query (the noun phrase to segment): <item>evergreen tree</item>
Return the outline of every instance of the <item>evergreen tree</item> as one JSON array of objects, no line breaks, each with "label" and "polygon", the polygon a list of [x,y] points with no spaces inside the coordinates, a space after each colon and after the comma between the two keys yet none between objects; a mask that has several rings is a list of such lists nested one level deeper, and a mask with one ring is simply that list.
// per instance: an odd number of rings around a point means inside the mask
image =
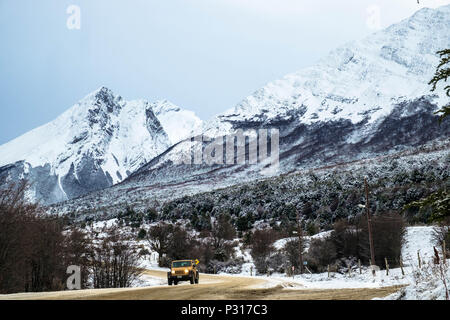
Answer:
[{"label": "evergreen tree", "polygon": [[426,211],[431,210],[431,214],[429,218],[428,217],[429,222],[438,222],[450,217],[450,193],[446,188],[441,190],[437,191],[422,199],[421,200],[410,203],[404,207],[405,210],[411,208],[417,208],[421,211]]},{"label": "evergreen tree", "polygon": [[[445,49],[437,52],[441,59],[441,60],[437,68],[434,76],[429,83],[432,87],[431,91],[433,92],[437,89],[437,84],[441,81],[447,82],[448,77],[450,76],[450,49]],[[440,118],[440,122],[447,116],[450,114],[450,104],[447,104],[435,113],[437,114],[441,114]],[[444,88],[447,96],[450,97],[450,85],[446,85]]]}]

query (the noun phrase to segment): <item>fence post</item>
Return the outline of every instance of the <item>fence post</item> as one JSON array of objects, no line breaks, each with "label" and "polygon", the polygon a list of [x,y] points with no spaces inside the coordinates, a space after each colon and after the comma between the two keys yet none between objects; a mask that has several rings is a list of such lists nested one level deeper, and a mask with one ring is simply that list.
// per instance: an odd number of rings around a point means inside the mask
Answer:
[{"label": "fence post", "polygon": [[330,276],[330,265],[328,265],[327,267],[328,275],[328,279]]},{"label": "fence post", "polygon": [[358,262],[359,270],[360,274],[362,274],[361,264],[361,260],[359,258]]},{"label": "fence post", "polygon": [[420,269],[421,267],[421,261],[420,254],[420,250],[418,250],[417,253],[418,259],[418,263]]},{"label": "fence post", "polygon": [[399,262],[401,270],[403,277],[405,275],[403,267],[402,259],[401,256]]},{"label": "fence post", "polygon": [[386,272],[386,275],[389,275],[389,266],[387,258],[385,257]]}]

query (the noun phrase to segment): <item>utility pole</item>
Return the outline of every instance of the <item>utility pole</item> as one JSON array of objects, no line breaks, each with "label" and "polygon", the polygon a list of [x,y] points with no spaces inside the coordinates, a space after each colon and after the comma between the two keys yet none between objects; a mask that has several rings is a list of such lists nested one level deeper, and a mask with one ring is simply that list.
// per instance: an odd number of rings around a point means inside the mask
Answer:
[{"label": "utility pole", "polygon": [[[371,261],[371,265],[375,267],[375,258],[373,241],[372,232],[371,219],[369,205],[369,190],[367,180],[368,179],[364,178],[365,189],[366,197],[366,211],[368,223],[369,242],[370,244]],[[372,266],[372,272],[373,276],[375,276],[375,270]]]},{"label": "utility pole", "polygon": [[300,215],[298,210],[296,208],[297,217],[297,221],[298,229],[297,234],[298,232],[299,248],[299,265],[300,263],[299,271],[301,275],[303,272],[303,263],[302,248],[303,250],[302,241],[302,230],[300,220]]}]

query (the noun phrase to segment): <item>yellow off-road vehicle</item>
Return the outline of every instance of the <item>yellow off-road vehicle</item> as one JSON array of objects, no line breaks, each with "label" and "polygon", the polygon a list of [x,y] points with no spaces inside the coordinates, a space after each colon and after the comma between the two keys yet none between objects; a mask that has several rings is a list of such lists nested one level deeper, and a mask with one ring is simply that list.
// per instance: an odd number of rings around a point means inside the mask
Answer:
[{"label": "yellow off-road vehicle", "polygon": [[177,261],[172,261],[171,268],[167,275],[168,279],[168,285],[173,285],[171,284],[177,285],[179,281],[190,281],[191,284],[198,284],[199,280],[199,273],[196,267],[195,261],[191,260],[175,260]]}]

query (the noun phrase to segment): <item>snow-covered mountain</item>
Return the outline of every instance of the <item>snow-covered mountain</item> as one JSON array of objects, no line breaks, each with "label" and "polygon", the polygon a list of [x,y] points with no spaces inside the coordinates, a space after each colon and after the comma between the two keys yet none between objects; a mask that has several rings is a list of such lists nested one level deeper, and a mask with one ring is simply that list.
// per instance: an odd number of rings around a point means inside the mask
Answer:
[{"label": "snow-covered mountain", "polygon": [[[358,170],[371,176],[371,168],[366,168],[365,159],[396,158],[403,154],[413,154],[415,160],[406,159],[405,163],[412,168],[425,157],[420,150],[441,150],[437,152],[432,151],[435,162],[446,157],[450,132],[450,121],[445,120],[440,126],[434,111],[445,103],[447,98],[441,88],[431,94],[429,83],[439,61],[436,51],[450,47],[450,5],[435,9],[422,9],[409,18],[358,41],[351,42],[333,51],[313,66],[286,76],[263,87],[242,101],[235,107],[204,123],[201,131],[206,135],[214,137],[230,134],[236,129],[251,130],[262,128],[276,128],[280,130],[280,165],[277,174],[341,167],[345,163],[357,163]],[[180,164],[180,159],[190,158],[193,143],[189,138],[175,144],[133,173],[120,184],[85,197],[54,206],[50,211],[55,213],[72,212],[89,215],[110,215],[113,209],[119,213],[126,204],[133,204],[134,208],[141,210],[175,199],[183,204],[183,196],[191,195],[245,183],[268,177],[260,175],[261,165],[200,165]],[[246,157],[250,151],[246,144]]]},{"label": "snow-covered mountain", "polygon": [[[293,111],[303,110],[292,120],[307,125],[322,122],[348,119],[354,124],[367,120],[364,129],[369,129],[373,124],[391,114],[395,107],[402,102],[416,100],[430,95],[430,87],[428,83],[434,73],[438,62],[437,51],[450,47],[450,5],[435,9],[423,9],[417,12],[411,17],[358,41],[351,42],[334,50],[316,64],[310,67],[288,75],[281,79],[270,83],[260,89],[233,108],[218,116],[212,121],[205,123],[205,131],[213,135],[229,131],[239,123],[245,122],[268,123],[272,121],[291,120]],[[435,95],[429,98],[431,102],[439,104],[445,102]],[[359,137],[350,137],[355,141]]]},{"label": "snow-covered mountain", "polygon": [[27,178],[32,185],[29,192],[30,198],[47,204],[69,199],[116,184],[147,162],[187,135],[201,123],[194,113],[179,108],[167,101],[151,103],[143,100],[126,101],[104,86],[84,98],[56,119],[5,144],[0,147],[0,177],[6,181]]},{"label": "snow-covered mountain", "polygon": [[177,106],[166,100],[161,100],[150,105],[154,113],[167,133],[171,144],[176,144],[182,140],[190,137],[199,130],[201,130],[203,122],[197,117],[193,111],[184,110]]},{"label": "snow-covered mountain", "polygon": [[[434,111],[448,101],[441,88],[431,94],[429,83],[439,61],[436,51],[450,47],[450,5],[434,9],[422,9],[409,18],[358,41],[353,41],[333,51],[313,66],[288,75],[261,88],[231,109],[202,124],[191,112],[181,110],[164,100],[151,105],[144,102],[124,102],[113,95],[97,106],[96,99],[87,98],[95,111],[85,111],[87,123],[93,123],[94,133],[88,130],[88,139],[82,134],[85,130],[69,134],[66,140],[53,149],[52,136],[65,136],[72,121],[61,120],[61,131],[40,139],[42,147],[31,152],[28,146],[36,134],[30,133],[0,148],[1,165],[25,159],[1,171],[18,175],[26,173],[42,184],[34,188],[40,195],[53,194],[52,198],[58,200],[75,197],[93,189],[97,190],[124,179],[121,183],[104,191],[87,196],[88,207],[107,207],[114,198],[114,203],[140,201],[145,204],[152,190],[160,190],[164,196],[205,191],[259,178],[261,166],[235,165],[180,165],[180,160],[191,156],[190,132],[203,133],[211,138],[232,133],[237,129],[250,130],[276,127],[280,132],[280,169],[276,174],[368,158],[418,147],[436,139],[448,139],[450,132],[449,120],[439,126]],[[131,128],[117,119],[135,119],[140,125]],[[34,161],[35,157],[45,153],[48,161]],[[126,116],[130,112],[137,112],[140,116]],[[82,204],[83,199],[78,199],[76,207]],[[115,135],[127,138],[114,140]],[[250,148],[246,144],[246,156]],[[78,187],[81,180],[84,189]],[[73,111],[68,111],[67,119]],[[99,114],[105,115],[96,120]]]},{"label": "snow-covered mountain", "polygon": [[[251,130],[262,128],[276,128],[280,130],[280,173],[302,168],[361,159],[420,145],[436,138],[449,136],[450,128],[448,121],[439,127],[433,112],[448,100],[441,87],[433,94],[428,83],[434,73],[439,61],[437,51],[450,47],[450,4],[436,9],[422,9],[409,18],[360,40],[348,43],[332,51],[316,64],[268,84],[240,102],[237,106],[204,123],[202,132],[210,137],[232,134],[236,129]],[[221,168],[200,166],[173,166],[190,155],[192,142],[186,141],[178,144],[142,168],[131,177],[152,182],[180,182],[203,174],[206,180],[212,171],[216,176],[222,171],[224,175],[233,174],[227,166]],[[232,168],[245,176],[250,177],[248,170]]]}]

